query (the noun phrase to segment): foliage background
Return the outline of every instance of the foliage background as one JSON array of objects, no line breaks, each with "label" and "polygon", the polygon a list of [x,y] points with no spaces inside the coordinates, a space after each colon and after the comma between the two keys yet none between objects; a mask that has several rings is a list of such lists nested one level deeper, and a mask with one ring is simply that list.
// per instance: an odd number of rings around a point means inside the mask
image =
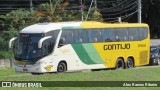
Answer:
[{"label": "foliage background", "polygon": [[[20,30],[27,26],[37,23],[48,22],[52,22],[71,21],[80,21],[81,19],[81,14],[80,10],[66,10],[66,7],[71,6],[69,2],[74,0],[50,0],[52,1],[51,5],[50,3],[45,3],[35,7],[31,10],[25,9],[21,9],[15,10],[10,12],[5,15],[0,15],[0,58],[10,58],[12,57],[8,48],[8,42],[11,38],[16,36]],[[97,0],[97,5],[93,4],[88,19],[89,20],[101,21],[108,22],[107,18],[113,18],[117,19],[117,17],[121,16],[126,15],[133,12],[133,11],[126,12],[126,13],[116,14],[114,13],[118,13],[113,11],[123,12],[125,8],[127,10],[133,7],[123,8],[133,3],[128,3],[133,1],[134,2],[138,0]],[[151,36],[151,38],[160,38],[160,0],[142,0],[142,22],[145,23],[149,24],[150,28]],[[88,11],[87,13],[89,7],[92,0],[82,0],[85,5],[83,13],[82,13],[84,17],[84,20],[87,15]],[[132,22],[136,23],[137,21],[137,11],[135,14],[130,17],[127,18],[127,22]],[[80,8],[80,0],[75,0],[73,1],[78,3],[77,7]],[[107,17],[107,14],[115,14],[115,16],[111,16]],[[134,10],[137,10],[137,6],[136,6]],[[134,4],[137,5],[137,3]],[[123,4],[121,3],[124,2]]]},{"label": "foliage background", "polygon": [[[0,59],[5,58],[12,58],[11,50],[9,50],[8,45],[9,40],[12,38],[17,36],[18,32],[24,28],[25,27],[36,23],[49,22],[54,22],[71,21],[79,21],[81,20],[80,16],[79,11],[67,10],[65,10],[65,6],[66,8],[69,4],[67,1],[63,2],[61,0],[57,1],[58,0],[52,0],[52,3],[45,3],[38,6],[32,9],[33,10],[21,9],[15,10],[10,12],[5,15],[0,15],[0,25],[1,23],[0,32]],[[89,20],[97,20],[102,21],[102,16],[98,10],[97,8],[92,8],[91,11],[90,15]],[[84,16],[85,16],[87,12],[83,12]],[[96,15],[95,13],[96,11]]]}]

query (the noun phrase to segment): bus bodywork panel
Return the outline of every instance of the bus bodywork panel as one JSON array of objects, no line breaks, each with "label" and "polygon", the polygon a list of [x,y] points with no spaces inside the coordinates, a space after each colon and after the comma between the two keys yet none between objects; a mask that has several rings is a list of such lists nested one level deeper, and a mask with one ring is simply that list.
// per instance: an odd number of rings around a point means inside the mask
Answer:
[{"label": "bus bodywork panel", "polygon": [[[53,53],[50,55],[38,61],[36,64],[32,65],[25,65],[25,62],[24,65],[15,65],[15,69],[16,71],[25,72],[32,72],[36,73],[47,72],[57,72],[57,67],[59,62],[64,61],[68,62],[67,63],[67,67],[68,65],[67,69],[68,71],[72,71],[83,70],[90,69],[107,68],[103,63],[105,62],[101,59],[102,60],[99,60],[100,56],[97,57],[97,52],[88,53],[82,50],[81,51],[83,52],[78,52],[78,55],[77,53],[77,49],[76,51],[72,45],[66,45],[56,50],[54,54]],[[84,54],[88,54],[90,56],[88,56]],[[80,46],[78,45],[77,45],[78,47]],[[81,57],[83,56],[84,58]],[[85,48],[87,48],[86,46]],[[82,49],[81,47],[80,49]],[[21,63],[23,63],[22,61]],[[91,58],[93,59],[90,59]],[[99,59],[96,59],[97,58]]]},{"label": "bus bodywork panel", "polygon": [[[133,41],[115,42],[99,43],[95,43],[93,44],[97,51],[97,52],[106,63],[105,65],[109,68],[114,68],[116,64],[116,61],[118,57],[122,57],[124,60],[125,63],[128,57],[132,57],[134,58],[134,62],[135,66],[138,66],[145,65],[149,64],[149,58],[150,48],[149,50],[150,44],[150,40],[149,28],[147,24],[137,23],[115,23],[115,24],[96,22],[84,22],[80,25],[82,26],[89,29],[92,28],[112,28],[125,28],[140,27],[144,27],[148,28],[148,33],[147,37],[143,40],[137,41]],[[128,49],[126,44],[129,44],[130,46]]]}]

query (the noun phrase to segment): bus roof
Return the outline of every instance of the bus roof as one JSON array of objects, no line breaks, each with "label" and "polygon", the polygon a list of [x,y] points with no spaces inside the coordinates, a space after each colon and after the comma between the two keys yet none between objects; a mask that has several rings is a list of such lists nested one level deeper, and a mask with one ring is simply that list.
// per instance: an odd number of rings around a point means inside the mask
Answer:
[{"label": "bus roof", "polygon": [[143,23],[109,23],[95,22],[84,22],[80,25],[83,26],[85,28],[114,28],[127,27],[148,27],[148,25]]},{"label": "bus roof", "polygon": [[59,22],[57,23],[40,23],[29,26],[21,30],[20,33],[44,33],[54,30],[61,29],[63,27],[67,27],[65,26],[69,27],[76,26],[80,26],[80,22]]},{"label": "bus roof", "polygon": [[66,22],[50,23],[40,23],[29,26],[21,30],[20,33],[45,33],[53,30],[62,29],[71,29],[86,28],[112,28],[127,27],[148,27],[148,25],[147,24],[133,23],[104,23],[92,21],[85,21],[87,22],[83,21],[85,22],[80,21],[76,22],[77,21],[73,22]]}]

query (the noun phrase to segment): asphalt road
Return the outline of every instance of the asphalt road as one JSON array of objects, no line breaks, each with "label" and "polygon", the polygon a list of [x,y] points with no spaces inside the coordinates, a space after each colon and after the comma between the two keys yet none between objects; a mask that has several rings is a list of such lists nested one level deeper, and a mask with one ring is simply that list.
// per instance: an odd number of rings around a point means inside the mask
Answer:
[{"label": "asphalt road", "polygon": [[151,39],[150,42],[151,47],[153,45],[160,45],[160,39]]}]

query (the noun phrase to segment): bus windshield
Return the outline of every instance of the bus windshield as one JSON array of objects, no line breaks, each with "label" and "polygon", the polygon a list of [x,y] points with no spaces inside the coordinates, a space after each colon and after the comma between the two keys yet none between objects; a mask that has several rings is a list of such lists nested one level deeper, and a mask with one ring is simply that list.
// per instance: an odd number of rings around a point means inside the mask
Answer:
[{"label": "bus windshield", "polygon": [[[18,36],[15,47],[15,63],[18,64],[22,64],[23,66],[24,62],[26,64],[34,64],[40,59],[52,53],[54,45],[55,45],[55,42],[57,38],[59,31],[60,30],[55,30],[50,32],[44,33],[25,34],[20,33]],[[49,38],[43,41],[42,43],[42,47],[40,48],[38,48],[38,44],[41,39],[45,37],[48,37],[46,36],[51,36],[51,38]]]},{"label": "bus windshield", "polygon": [[42,53],[41,49],[38,48],[38,44],[39,40],[43,37],[43,34],[19,34],[18,39],[16,44],[15,53],[15,59],[19,61],[25,60],[26,61],[30,62],[30,60],[34,62],[34,61],[38,61],[35,59],[41,58],[42,54],[41,56],[41,51]]}]

